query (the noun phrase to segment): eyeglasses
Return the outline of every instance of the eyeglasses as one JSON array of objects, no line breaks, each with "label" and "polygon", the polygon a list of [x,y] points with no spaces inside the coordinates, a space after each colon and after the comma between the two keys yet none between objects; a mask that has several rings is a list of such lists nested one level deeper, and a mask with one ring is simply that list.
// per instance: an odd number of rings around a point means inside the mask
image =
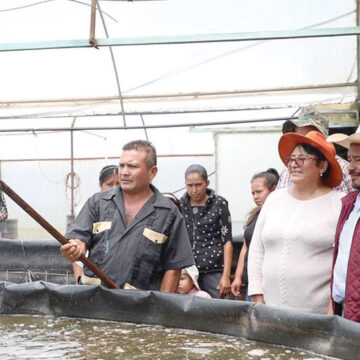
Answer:
[{"label": "eyeglasses", "polygon": [[290,166],[292,162],[295,162],[298,167],[302,167],[304,164],[305,160],[317,160],[317,158],[316,157],[308,156],[301,156],[297,157],[287,157],[284,159],[285,161],[286,166]]}]

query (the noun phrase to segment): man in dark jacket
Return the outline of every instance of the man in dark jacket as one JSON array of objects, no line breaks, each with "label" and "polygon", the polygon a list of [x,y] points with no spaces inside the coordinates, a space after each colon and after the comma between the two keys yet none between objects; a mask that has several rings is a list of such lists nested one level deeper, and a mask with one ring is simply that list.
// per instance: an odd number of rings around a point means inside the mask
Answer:
[{"label": "man in dark jacket", "polygon": [[[65,236],[71,242],[61,247],[62,254],[72,263],[89,250],[89,259],[110,277],[120,287],[147,290],[158,290],[166,292],[176,292],[178,285],[182,268],[193,265],[194,260],[183,218],[176,206],[168,199],[163,196],[151,183],[157,172],[156,159],[156,151],[152,144],[146,141],[139,140],[128,143],[124,146],[119,165],[119,178],[120,186],[108,191],[98,193],[90,197]],[[99,284],[100,280],[85,266],[82,284]]]},{"label": "man in dark jacket", "polygon": [[335,134],[328,138],[328,141],[332,141],[349,149],[348,154],[349,165],[348,168],[352,181],[353,187],[356,191],[350,193],[342,199],[342,208],[338,223],[335,240],[331,289],[332,310],[328,312],[343,316],[347,319],[360,322],[360,224],[359,220],[360,216],[360,132],[349,136],[339,134]]}]

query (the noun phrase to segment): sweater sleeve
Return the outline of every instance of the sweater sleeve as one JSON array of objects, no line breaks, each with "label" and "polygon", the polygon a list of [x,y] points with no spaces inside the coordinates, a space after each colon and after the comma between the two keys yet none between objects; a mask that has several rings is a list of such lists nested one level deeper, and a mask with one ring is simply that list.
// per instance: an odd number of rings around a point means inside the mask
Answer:
[{"label": "sweater sleeve", "polygon": [[264,204],[259,215],[255,228],[251,241],[249,249],[248,264],[248,278],[249,282],[248,287],[248,292],[249,296],[259,294],[263,294],[262,273],[262,268],[264,256],[264,248],[263,244],[262,237],[263,230],[267,216],[268,216],[269,208],[271,204],[275,192],[269,195]]}]

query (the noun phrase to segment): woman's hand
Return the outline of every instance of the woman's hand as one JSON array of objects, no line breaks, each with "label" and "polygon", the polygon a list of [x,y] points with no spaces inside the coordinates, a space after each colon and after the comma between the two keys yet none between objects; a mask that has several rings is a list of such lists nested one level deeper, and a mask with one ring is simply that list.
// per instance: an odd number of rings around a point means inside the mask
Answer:
[{"label": "woman's hand", "polygon": [[241,295],[241,291],[240,291],[242,283],[241,277],[237,278],[237,276],[232,283],[231,286],[231,290],[232,294],[236,297],[239,297]]},{"label": "woman's hand", "polygon": [[70,239],[68,243],[61,246],[60,250],[62,254],[68,261],[73,262],[78,260],[81,256],[82,255],[86,256],[85,255],[87,249],[85,243],[78,239]]},{"label": "woman's hand", "polygon": [[327,311],[327,315],[334,315],[334,309],[333,311],[332,301],[330,300]]},{"label": "woman's hand", "polygon": [[8,214],[1,213],[0,216],[0,222],[1,222],[5,221],[8,217]]},{"label": "woman's hand", "polygon": [[225,296],[230,294],[231,290],[231,286],[230,277],[225,275],[222,275],[222,276],[219,283],[220,294],[220,298],[224,298]]},{"label": "woman's hand", "polygon": [[263,294],[255,294],[257,295],[252,295],[251,297],[251,301],[253,302],[265,304]]}]

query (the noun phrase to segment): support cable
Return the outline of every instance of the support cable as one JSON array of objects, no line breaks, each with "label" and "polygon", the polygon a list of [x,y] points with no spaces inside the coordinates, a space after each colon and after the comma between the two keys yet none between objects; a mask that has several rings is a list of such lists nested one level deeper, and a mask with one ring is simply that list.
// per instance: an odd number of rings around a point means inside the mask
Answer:
[{"label": "support cable", "polygon": [[[220,59],[227,56],[234,54],[238,52],[244,51],[267,42],[268,40],[263,40],[252,44],[214,56],[204,60],[182,68],[173,70],[166,73],[158,77],[129,89],[124,91],[125,94],[138,89],[143,88],[150,85],[160,81],[169,77],[171,77],[209,63]],[[311,29],[315,27],[329,23],[343,18],[352,14],[356,11],[354,10],[348,12],[327,20],[298,29],[299,30]]]},{"label": "support cable", "polygon": [[[109,46],[109,49],[113,65],[116,81],[119,97],[122,114],[123,122],[125,128],[126,126],[126,120],[124,107],[121,89],[120,84],[120,82],[114,56],[112,46]],[[109,36],[106,25],[101,8],[99,2],[97,2],[97,5],[102,22],[106,37],[107,38],[109,38]]]},{"label": "support cable", "polygon": [[142,113],[140,116],[144,129],[147,142],[148,140],[149,142],[149,140],[146,127],[145,128],[145,124]]}]

